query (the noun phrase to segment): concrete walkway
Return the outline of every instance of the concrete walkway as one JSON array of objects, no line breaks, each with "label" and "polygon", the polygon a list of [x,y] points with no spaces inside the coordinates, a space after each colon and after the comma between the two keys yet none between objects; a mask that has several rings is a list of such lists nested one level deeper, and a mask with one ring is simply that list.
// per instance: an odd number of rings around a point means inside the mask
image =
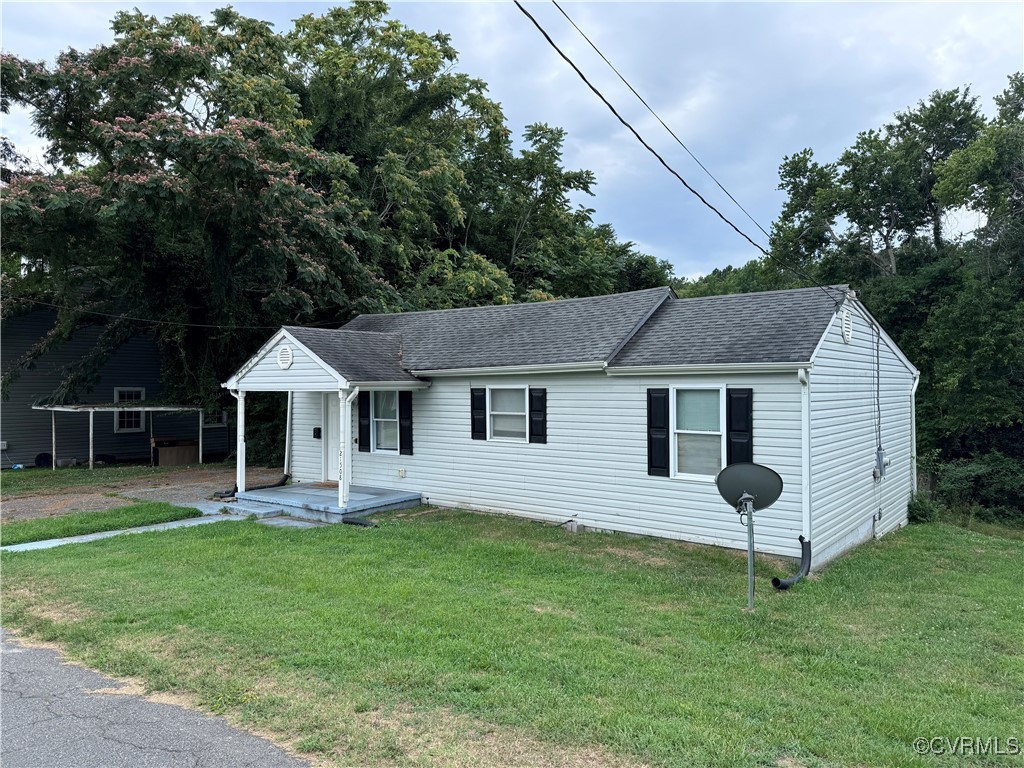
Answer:
[{"label": "concrete walkway", "polygon": [[245,520],[247,516],[236,514],[218,514],[157,524],[118,530],[101,532],[70,537],[31,542],[0,547],[0,551],[9,552],[17,552],[47,549],[68,544],[83,543],[125,534],[142,533],[228,521],[236,521]]},{"label": "concrete walkway", "polygon": [[0,731],[0,763],[6,768],[300,768],[310,763],[291,756],[269,741],[230,726],[223,718],[210,716],[170,704],[156,703],[138,695],[123,693],[126,684],[74,665],[65,664],[55,651],[21,646],[6,633],[0,636],[2,723]]}]

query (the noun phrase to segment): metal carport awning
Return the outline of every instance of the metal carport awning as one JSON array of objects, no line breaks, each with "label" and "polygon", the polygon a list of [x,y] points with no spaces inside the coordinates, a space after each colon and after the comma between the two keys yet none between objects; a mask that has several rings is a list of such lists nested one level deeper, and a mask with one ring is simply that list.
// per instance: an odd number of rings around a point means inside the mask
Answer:
[{"label": "metal carport awning", "polygon": [[[51,432],[52,454],[51,467],[54,471],[57,467],[57,445],[55,412],[89,413],[89,468],[94,469],[94,413],[99,412],[114,412],[127,411],[151,413],[164,412],[199,412],[199,435],[198,440],[199,464],[203,464],[203,432],[204,416],[202,407],[168,404],[157,404],[143,405],[143,401],[128,401],[120,403],[48,405],[33,405],[31,409],[51,411]],[[153,418],[149,419],[151,447],[150,449],[151,465],[153,461],[152,441],[153,437]]]}]

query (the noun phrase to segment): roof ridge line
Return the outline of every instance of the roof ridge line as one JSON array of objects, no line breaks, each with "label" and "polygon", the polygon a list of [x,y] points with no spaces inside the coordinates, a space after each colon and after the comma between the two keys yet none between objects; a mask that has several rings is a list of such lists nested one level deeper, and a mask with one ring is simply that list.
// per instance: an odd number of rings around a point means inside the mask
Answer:
[{"label": "roof ridge line", "polygon": [[364,317],[381,317],[395,315],[423,315],[437,313],[449,313],[518,307],[540,306],[587,301],[591,301],[665,290],[672,291],[671,286],[654,286],[656,287],[629,291],[623,291],[615,293],[581,297],[559,298],[543,301],[522,301],[505,304],[492,304],[469,307],[455,307],[451,308],[363,314],[356,315],[349,323]]},{"label": "roof ridge line", "polygon": [[669,301],[677,301],[679,300],[671,286],[665,286],[665,293],[661,300],[648,310],[625,336],[612,350],[604,362],[606,367],[612,365],[616,357],[629,342],[642,329],[658,310],[659,310]]}]

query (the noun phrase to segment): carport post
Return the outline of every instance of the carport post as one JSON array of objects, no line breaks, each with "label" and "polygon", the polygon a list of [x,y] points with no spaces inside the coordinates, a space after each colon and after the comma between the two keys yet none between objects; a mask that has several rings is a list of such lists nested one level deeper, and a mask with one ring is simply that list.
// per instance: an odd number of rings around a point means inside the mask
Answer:
[{"label": "carport post", "polygon": [[90,470],[94,469],[94,411],[90,409],[89,414],[89,466]]},{"label": "carport post", "polygon": [[200,408],[199,415],[199,427],[198,450],[198,461],[200,465],[203,463],[203,443],[204,421],[204,413]]},{"label": "carport post", "polygon": [[51,410],[51,451],[52,449],[51,458],[51,468],[55,471],[57,465],[56,450],[56,436],[55,415],[55,411]]},{"label": "carport post", "polygon": [[236,493],[244,492],[245,486],[245,391],[237,391],[237,419],[236,442],[236,484],[237,488]]}]

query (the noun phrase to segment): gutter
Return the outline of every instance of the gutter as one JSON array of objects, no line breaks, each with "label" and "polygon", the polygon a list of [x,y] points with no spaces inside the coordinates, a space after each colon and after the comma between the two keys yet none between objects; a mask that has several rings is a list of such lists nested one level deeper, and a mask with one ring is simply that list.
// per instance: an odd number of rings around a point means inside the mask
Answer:
[{"label": "gutter", "polygon": [[783,363],[774,362],[770,363],[731,363],[680,365],[624,366],[609,367],[605,369],[607,374],[611,376],[636,376],[660,374],[745,373],[790,373],[813,367],[812,362],[787,362]]}]

